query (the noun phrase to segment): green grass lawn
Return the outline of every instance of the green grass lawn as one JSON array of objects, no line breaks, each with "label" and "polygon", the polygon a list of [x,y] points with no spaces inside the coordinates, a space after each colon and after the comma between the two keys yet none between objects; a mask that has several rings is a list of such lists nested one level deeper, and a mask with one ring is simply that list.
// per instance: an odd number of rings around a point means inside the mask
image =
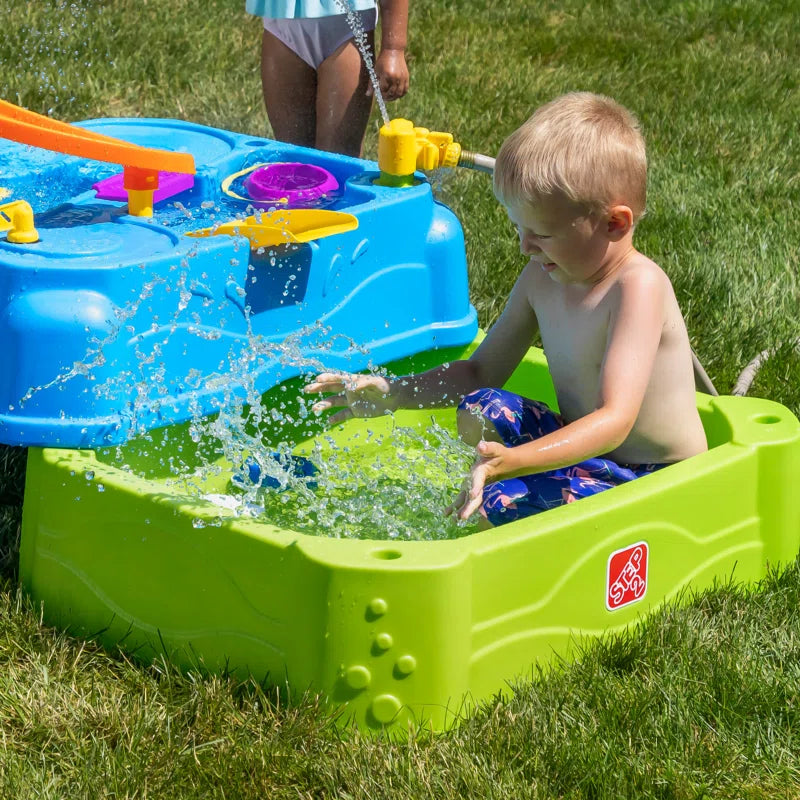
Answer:
[{"label": "green grass lawn", "polygon": [[[286,692],[227,679],[180,675],[162,663],[145,668],[44,627],[15,585],[16,542],[24,452],[4,450],[0,466],[0,797],[7,798],[656,798],[790,798],[800,793],[800,564],[791,565],[750,589],[730,583],[661,611],[634,632],[588,644],[580,661],[515,684],[509,698],[491,701],[455,732],[399,744],[338,729],[316,697],[286,699]],[[800,47],[796,31],[800,3],[723,0],[536,2],[517,0],[411,0],[409,51],[412,90],[389,111],[432,129],[451,131],[466,148],[489,154],[541,103],[566,90],[592,90],[612,95],[639,115],[649,147],[651,181],[647,215],[638,228],[637,245],[671,275],[695,348],[718,389],[729,391],[742,367],[760,350],[776,348],[749,391],[800,411],[800,358],[791,343],[798,337],[800,245]],[[124,115],[181,118],[259,135],[269,134],[261,99],[258,61],[259,21],[244,15],[244,0],[35,0],[0,0],[2,98],[65,120]],[[495,319],[523,263],[511,225],[493,198],[487,176],[459,171],[433,176],[438,195],[456,211],[465,229],[473,299],[484,327]],[[376,157],[377,111],[367,138],[366,156]]]}]

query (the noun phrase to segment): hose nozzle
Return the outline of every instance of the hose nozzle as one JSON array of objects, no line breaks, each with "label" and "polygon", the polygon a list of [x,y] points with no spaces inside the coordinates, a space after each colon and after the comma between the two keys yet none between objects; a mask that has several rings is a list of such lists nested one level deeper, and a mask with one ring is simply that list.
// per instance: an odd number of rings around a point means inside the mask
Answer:
[{"label": "hose nozzle", "polygon": [[494,173],[495,159],[488,156],[470,151],[462,150],[459,158],[458,165],[459,166],[490,174]]},{"label": "hose nozzle", "polygon": [[462,150],[461,145],[455,142],[452,134],[415,126],[408,120],[396,118],[381,127],[379,133],[378,160],[381,176],[378,182],[382,185],[393,186],[409,186],[414,184],[413,177],[415,170],[430,170],[443,167],[463,166],[491,173],[495,160],[488,157]]}]

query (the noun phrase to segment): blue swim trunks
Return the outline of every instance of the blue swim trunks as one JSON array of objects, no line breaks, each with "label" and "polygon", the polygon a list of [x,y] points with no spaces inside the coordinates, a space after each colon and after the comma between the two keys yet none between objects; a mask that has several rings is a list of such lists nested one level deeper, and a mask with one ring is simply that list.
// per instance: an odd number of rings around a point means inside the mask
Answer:
[{"label": "blue swim trunks", "polygon": [[[484,489],[481,513],[494,526],[509,522],[592,495],[658,470],[666,464],[620,465],[607,458],[595,457],[571,466],[525,476],[510,478],[487,485]],[[483,417],[496,428],[506,446],[513,447],[536,439],[562,428],[566,424],[562,417],[551,410],[547,405],[501,389],[479,389],[465,397],[459,407]]]}]

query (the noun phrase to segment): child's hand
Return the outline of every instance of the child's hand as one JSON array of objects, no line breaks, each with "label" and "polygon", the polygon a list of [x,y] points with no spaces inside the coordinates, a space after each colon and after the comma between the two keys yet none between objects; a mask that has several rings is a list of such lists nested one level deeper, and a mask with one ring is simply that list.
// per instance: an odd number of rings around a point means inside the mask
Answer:
[{"label": "child's hand", "polygon": [[483,501],[483,491],[485,486],[498,480],[515,470],[515,466],[512,462],[511,455],[511,449],[497,442],[480,441],[476,447],[477,457],[471,468],[470,473],[465,480],[464,487],[454,501],[445,510],[445,515],[453,514],[463,520],[467,519],[480,508]]},{"label": "child's hand", "polygon": [[[386,48],[382,48],[376,61],[375,68],[382,96],[389,101],[399,99],[407,93],[409,86],[409,74],[405,59],[404,50]],[[373,88],[371,82],[367,90],[368,95],[373,95]]]},{"label": "child's hand", "polygon": [[391,387],[390,382],[381,376],[344,373],[320,373],[315,380],[304,387],[304,393],[336,393],[317,402],[312,407],[312,411],[320,413],[328,409],[339,407],[343,409],[335,413],[328,419],[332,423],[337,423],[352,417],[371,417],[380,416],[397,407],[397,400],[390,395]]}]

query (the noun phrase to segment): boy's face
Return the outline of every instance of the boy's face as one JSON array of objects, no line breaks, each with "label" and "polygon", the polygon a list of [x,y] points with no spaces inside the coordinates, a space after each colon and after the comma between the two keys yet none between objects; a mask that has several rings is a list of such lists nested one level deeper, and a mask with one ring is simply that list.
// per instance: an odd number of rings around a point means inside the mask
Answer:
[{"label": "boy's face", "polygon": [[520,239],[521,252],[528,256],[555,280],[561,283],[579,283],[592,282],[602,277],[602,269],[609,241],[605,233],[600,214],[587,214],[586,210],[561,195],[554,195],[539,202],[512,201],[507,207],[508,216],[517,228]]}]

